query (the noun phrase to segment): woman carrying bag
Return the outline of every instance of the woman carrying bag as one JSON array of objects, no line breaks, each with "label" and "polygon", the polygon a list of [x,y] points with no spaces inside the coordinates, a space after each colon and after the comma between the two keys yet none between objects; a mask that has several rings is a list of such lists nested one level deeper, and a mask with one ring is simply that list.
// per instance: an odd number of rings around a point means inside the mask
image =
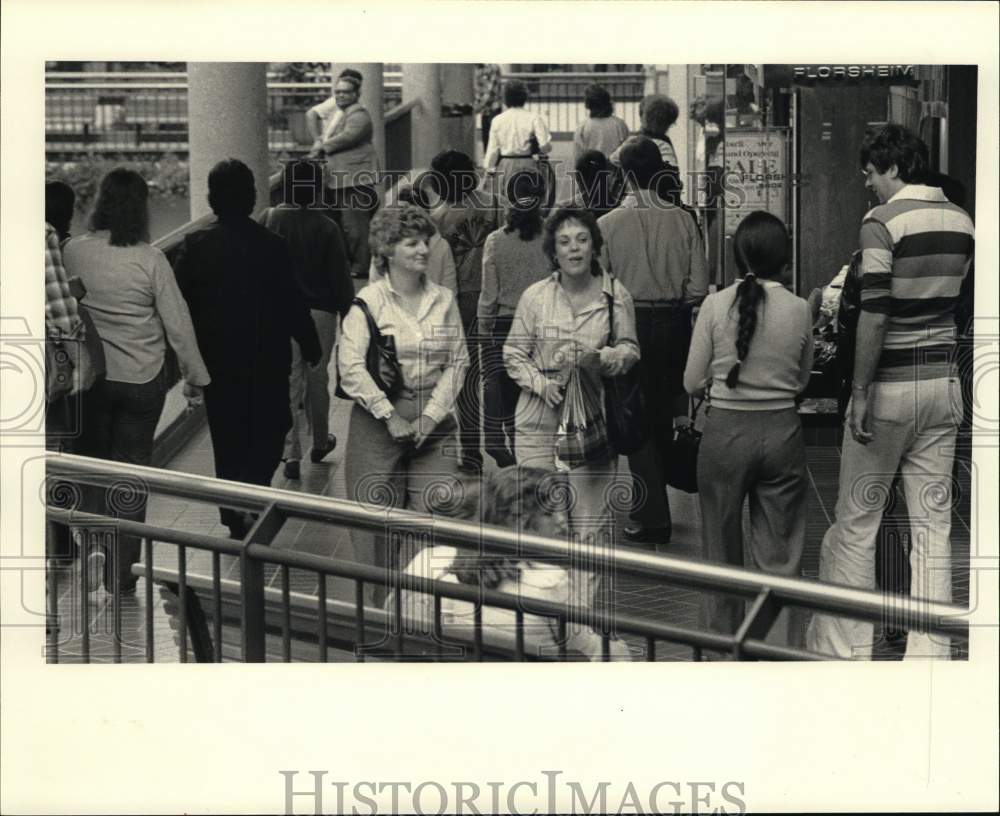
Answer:
[{"label": "woman carrying bag", "polygon": [[[758,211],[747,216],[738,227],[733,242],[735,259],[741,278],[727,288],[706,298],[699,313],[683,380],[686,392],[699,399],[711,387],[711,407],[707,414],[698,457],[697,477],[702,519],[703,552],[706,560],[743,567],[742,503],[749,496],[751,538],[748,542],[754,565],[765,572],[785,576],[799,576],[803,549],[808,481],[805,446],[795,400],[808,384],[813,356],[812,319],[808,303],[783,287],[790,257],[787,230],[781,221],[769,213]],[[704,609],[709,629],[734,633],[742,622],[744,601],[710,595]]]},{"label": "woman carrying bag", "polygon": [[[445,453],[449,445],[454,449],[457,424],[453,412],[469,360],[455,294],[427,278],[428,240],[435,230],[425,212],[412,204],[380,210],[371,222],[370,245],[383,273],[380,280],[363,288],[344,319],[338,353],[339,388],[354,402],[344,464],[348,499],[426,513],[429,509],[428,496],[442,490],[458,495],[458,461]],[[377,535],[374,544],[374,563],[378,566],[398,566],[396,551],[390,551],[385,535]],[[381,343],[384,352],[381,370],[371,373],[369,351],[371,342]],[[410,551],[402,563],[413,558]]]},{"label": "woman carrying bag", "polygon": [[[548,469],[569,469],[569,483],[576,500],[570,511],[574,531],[584,536],[598,532],[610,519],[607,498],[617,470],[617,454],[607,442],[602,378],[619,376],[629,371],[639,359],[632,298],[628,291],[603,270],[596,259],[603,239],[592,215],[585,209],[559,208],[546,220],[543,247],[555,270],[551,275],[527,288],[521,297],[502,354],[509,375],[522,388],[515,412],[516,463]],[[567,388],[580,388],[580,403],[590,407],[592,426],[604,426],[605,440],[603,447],[590,438],[575,448],[560,430],[564,424],[564,400],[574,396]],[[565,454],[572,447],[579,458],[574,460]],[[613,332],[610,317],[613,309]]]}]

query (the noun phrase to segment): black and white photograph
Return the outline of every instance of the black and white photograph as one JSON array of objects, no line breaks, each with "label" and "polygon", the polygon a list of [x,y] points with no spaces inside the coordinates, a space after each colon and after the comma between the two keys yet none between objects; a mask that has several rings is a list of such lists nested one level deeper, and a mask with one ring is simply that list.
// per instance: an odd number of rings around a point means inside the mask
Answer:
[{"label": "black and white photograph", "polygon": [[[851,47],[871,5],[748,3],[795,36],[838,21],[850,26],[818,49],[740,39],[743,4],[486,4],[464,24],[482,48],[461,41],[456,4],[427,3],[428,13],[304,5],[274,27],[303,34],[267,48],[272,9],[254,9],[233,44],[211,27],[228,17],[221,2],[198,12],[152,4],[133,43],[127,28],[75,41],[52,5],[57,46],[4,39],[3,280],[4,627],[4,707],[28,738],[3,740],[4,777],[25,772],[3,812],[526,813],[989,810],[997,804],[997,537],[997,90],[996,7],[959,3],[953,18],[931,4],[895,4]],[[677,13],[685,28],[726,24],[725,48],[697,39],[657,48],[648,27]],[[924,39],[936,18],[977,45],[969,54]],[[18,31],[43,18],[20,3],[4,3]],[[91,24],[110,26],[125,7],[97,3]],[[148,23],[174,20],[178,28],[159,49]],[[9,99],[18,65],[29,118]],[[578,44],[559,43],[558,20],[581,33]],[[276,61],[270,57],[334,57],[341,61]],[[649,60],[596,65],[591,57]]]}]

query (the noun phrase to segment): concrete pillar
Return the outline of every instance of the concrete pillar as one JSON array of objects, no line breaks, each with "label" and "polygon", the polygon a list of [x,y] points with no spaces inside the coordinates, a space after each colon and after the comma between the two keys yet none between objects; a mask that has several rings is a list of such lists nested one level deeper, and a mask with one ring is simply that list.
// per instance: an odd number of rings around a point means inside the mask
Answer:
[{"label": "concrete pillar", "polygon": [[331,63],[332,86],[336,84],[337,78],[341,71],[346,68],[353,68],[362,74],[363,80],[359,102],[368,110],[371,117],[373,126],[373,144],[378,156],[380,168],[385,169],[386,165],[384,107],[383,63]]},{"label": "concrete pillar", "polygon": [[[475,64],[467,63],[446,63],[441,65],[441,95],[443,104],[467,106],[471,109],[474,102],[475,90]],[[476,117],[472,112],[458,116],[450,116],[442,119],[442,140],[441,149],[450,148],[463,151],[476,161],[476,146],[480,143],[477,137]]]},{"label": "concrete pillar", "polygon": [[434,156],[440,151],[442,142],[441,117],[441,85],[439,64],[403,64],[402,69],[402,98],[404,103],[414,100],[420,100],[421,104],[413,109],[411,116],[411,159],[413,167],[427,167]]},{"label": "concrete pillar", "polygon": [[211,212],[207,198],[209,170],[219,161],[231,157],[242,161],[253,170],[257,191],[257,211],[269,205],[269,185],[270,165],[268,143],[268,111],[266,77],[266,63],[193,63],[187,63],[190,190],[191,219],[196,219]]},{"label": "concrete pillar", "polygon": [[690,80],[689,75],[691,66],[685,64],[681,65],[657,66],[669,69],[663,74],[658,73],[658,92],[670,96],[676,103],[679,109],[679,116],[670,133],[684,182],[683,200],[688,204],[694,204],[696,183],[691,173],[696,152],[695,141],[698,137],[698,126],[689,117],[690,100]]}]

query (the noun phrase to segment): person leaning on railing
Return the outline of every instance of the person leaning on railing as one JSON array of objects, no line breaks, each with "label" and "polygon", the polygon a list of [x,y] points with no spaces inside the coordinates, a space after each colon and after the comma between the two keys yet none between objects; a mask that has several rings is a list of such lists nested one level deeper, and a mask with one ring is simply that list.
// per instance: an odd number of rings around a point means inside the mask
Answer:
[{"label": "person leaning on railing", "polygon": [[[588,609],[593,608],[596,580],[592,574],[506,554],[482,554],[474,550],[439,545],[420,551],[405,568],[405,574],[488,589],[523,598]],[[450,517],[566,541],[568,530],[566,477],[562,474],[531,467],[508,467],[495,472],[484,482],[463,481],[461,494],[451,499]],[[526,652],[554,656],[560,644],[558,620],[552,617],[528,614],[522,618]],[[595,662],[603,656],[602,638],[593,628],[569,621],[566,626],[565,647],[570,656],[582,655]],[[402,594],[402,610],[408,624],[423,632],[434,632],[433,603],[429,594],[406,590]],[[474,608],[470,602],[441,597],[441,624],[445,636],[474,628]],[[505,642],[516,637],[516,611],[484,604],[482,611],[483,640],[489,642],[491,632],[504,637]],[[632,657],[626,643],[610,636],[608,652],[611,660],[628,660]],[[391,612],[394,603],[391,595],[386,604]]]},{"label": "person leaning on railing", "polygon": [[[445,452],[457,427],[453,411],[469,360],[455,294],[427,278],[428,240],[435,230],[427,215],[413,204],[382,209],[372,220],[370,242],[373,254],[380,260],[383,278],[358,292],[384,339],[391,338],[402,379],[391,395],[380,389],[366,367],[366,354],[373,339],[362,307],[354,304],[343,321],[338,356],[340,387],[355,403],[351,414],[345,464],[348,499],[426,512],[428,491],[458,489],[458,463]],[[375,565],[397,564],[397,554],[389,551],[385,535],[375,536],[374,561]]]},{"label": "person leaning on railing", "polygon": [[[211,380],[196,339],[191,317],[166,256],[149,243],[148,186],[136,172],[118,167],[103,177],[87,234],[69,240],[62,252],[68,275],[80,277],[87,292],[87,307],[101,338],[106,362],[106,374],[84,395],[82,432],[77,451],[83,455],[148,466],[152,458],[154,435],[170,384],[166,365],[167,341],[175,352],[185,384],[184,393],[190,404],[200,403],[203,389]],[[122,594],[134,593],[136,582],[130,567],[140,558],[141,544],[137,537],[120,535],[119,558],[116,569],[108,558],[104,572],[105,587],[111,592],[116,574]],[[105,498],[110,515],[133,520],[145,519],[145,495],[137,488],[133,495],[111,489]]]},{"label": "person leaning on railing", "polygon": [[[702,522],[703,553],[706,560],[742,567],[744,563],[742,515],[745,498],[749,497],[750,538],[748,544],[757,568],[779,576],[799,577],[804,546],[808,481],[805,443],[795,401],[809,382],[813,354],[812,317],[809,305],[784,287],[791,257],[785,224],[765,211],[749,213],[738,227],[733,240],[734,255],[741,278],[726,289],[705,298],[698,316],[683,380],[687,392],[698,399],[709,389],[711,401],[698,457],[698,483]],[[708,628],[726,633],[735,633],[743,619],[743,600],[709,594],[703,607]],[[788,645],[797,646],[798,633],[787,632]]]},{"label": "person leaning on railing", "polygon": [[366,277],[370,260],[368,245],[369,222],[378,205],[378,196],[374,184],[379,169],[378,160],[372,141],[374,129],[370,114],[359,101],[363,75],[349,68],[341,72],[335,85],[333,97],[309,109],[305,117],[315,141],[310,156],[326,159],[327,203],[343,229],[351,262],[352,276],[360,278]]}]

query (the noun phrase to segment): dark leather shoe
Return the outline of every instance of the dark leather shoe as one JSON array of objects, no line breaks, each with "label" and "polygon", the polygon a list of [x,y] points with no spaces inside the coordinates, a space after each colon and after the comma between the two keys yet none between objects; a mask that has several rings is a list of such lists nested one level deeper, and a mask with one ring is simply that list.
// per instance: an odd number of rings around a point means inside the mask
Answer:
[{"label": "dark leather shoe", "polygon": [[627,541],[640,544],[669,544],[672,533],[672,526],[668,526],[652,528],[645,528],[630,523],[625,526],[623,530],[624,536]]},{"label": "dark leather shoe", "polygon": [[330,453],[334,450],[337,444],[337,438],[331,433],[327,438],[327,445],[321,448],[314,447],[310,454],[311,463],[319,463]]},{"label": "dark leather shoe", "polygon": [[291,480],[299,480],[301,477],[300,462],[296,460],[290,460],[285,462],[283,472],[285,478]]}]

